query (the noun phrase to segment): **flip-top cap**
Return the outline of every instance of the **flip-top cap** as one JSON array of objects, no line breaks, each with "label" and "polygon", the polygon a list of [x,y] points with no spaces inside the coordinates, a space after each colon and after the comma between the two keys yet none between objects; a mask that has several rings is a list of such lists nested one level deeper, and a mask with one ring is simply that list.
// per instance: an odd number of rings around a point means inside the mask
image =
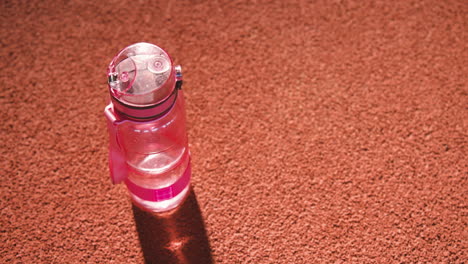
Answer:
[{"label": "flip-top cap", "polygon": [[111,95],[114,99],[123,104],[132,107],[149,107],[163,101],[172,94],[175,87],[176,79],[175,68],[169,55],[162,49],[155,45],[147,43],[136,43],[125,48],[113,59],[108,68],[108,82]]}]

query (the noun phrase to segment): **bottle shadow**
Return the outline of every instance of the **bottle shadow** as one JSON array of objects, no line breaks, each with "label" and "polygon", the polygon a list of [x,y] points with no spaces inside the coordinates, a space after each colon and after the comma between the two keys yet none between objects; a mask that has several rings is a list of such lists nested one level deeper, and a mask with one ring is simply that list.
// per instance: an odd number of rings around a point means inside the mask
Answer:
[{"label": "bottle shadow", "polygon": [[183,203],[177,208],[168,212],[162,213],[153,213],[145,211],[132,204],[133,213],[140,242],[144,257],[146,263],[201,263],[212,264],[213,260],[210,246],[201,212],[193,189],[190,189],[190,193]]}]

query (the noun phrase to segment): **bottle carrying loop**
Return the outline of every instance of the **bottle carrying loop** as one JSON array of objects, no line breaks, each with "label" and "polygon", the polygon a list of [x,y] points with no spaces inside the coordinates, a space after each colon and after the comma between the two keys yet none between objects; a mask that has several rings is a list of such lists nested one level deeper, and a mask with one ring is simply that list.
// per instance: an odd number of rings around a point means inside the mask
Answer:
[{"label": "bottle carrying loop", "polygon": [[106,117],[109,135],[109,162],[110,176],[113,184],[117,184],[125,180],[128,176],[128,169],[124,153],[122,151],[118,142],[117,135],[117,126],[122,122],[118,122],[117,119],[112,110],[113,106],[112,103],[106,107],[104,112]]}]

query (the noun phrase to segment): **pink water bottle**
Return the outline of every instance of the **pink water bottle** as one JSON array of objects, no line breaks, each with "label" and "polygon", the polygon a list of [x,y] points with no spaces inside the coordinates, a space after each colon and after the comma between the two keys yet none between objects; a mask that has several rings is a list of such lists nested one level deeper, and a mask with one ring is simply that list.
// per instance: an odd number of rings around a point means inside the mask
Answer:
[{"label": "pink water bottle", "polygon": [[105,115],[107,119],[110,142],[109,149],[109,162],[111,178],[114,185],[124,181],[134,203],[141,208],[156,212],[160,212],[170,210],[180,204],[188,193],[189,189],[191,173],[183,95],[181,88],[182,82],[182,75],[180,66],[174,66],[170,56],[162,49],[155,45],[147,43],[137,43],[127,47],[117,54],[108,67],[108,83],[111,102],[105,109]]}]

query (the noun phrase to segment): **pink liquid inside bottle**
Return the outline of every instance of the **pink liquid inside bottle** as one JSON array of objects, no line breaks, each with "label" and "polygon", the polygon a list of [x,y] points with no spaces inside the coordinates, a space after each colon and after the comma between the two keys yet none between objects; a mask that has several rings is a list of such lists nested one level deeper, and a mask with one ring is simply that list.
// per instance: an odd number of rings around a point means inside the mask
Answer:
[{"label": "pink liquid inside bottle", "polygon": [[126,184],[133,202],[139,207],[149,211],[160,212],[172,209],[179,205],[188,194],[191,174],[183,95],[181,88],[182,78],[180,66],[173,66],[172,60],[166,52],[157,46],[147,43],[137,43],[125,48],[113,59],[108,68],[108,79],[111,102],[105,109],[110,139],[109,158],[111,177],[114,184],[122,182]]}]

